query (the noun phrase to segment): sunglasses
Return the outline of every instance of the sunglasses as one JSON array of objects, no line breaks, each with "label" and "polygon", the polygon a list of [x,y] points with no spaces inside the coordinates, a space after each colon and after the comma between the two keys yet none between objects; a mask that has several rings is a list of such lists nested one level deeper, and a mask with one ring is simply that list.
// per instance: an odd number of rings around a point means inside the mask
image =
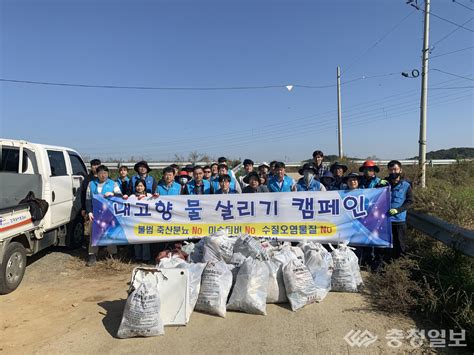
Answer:
[{"label": "sunglasses", "polygon": [[202,172],[207,173],[211,173],[211,171],[209,170],[205,170]]}]

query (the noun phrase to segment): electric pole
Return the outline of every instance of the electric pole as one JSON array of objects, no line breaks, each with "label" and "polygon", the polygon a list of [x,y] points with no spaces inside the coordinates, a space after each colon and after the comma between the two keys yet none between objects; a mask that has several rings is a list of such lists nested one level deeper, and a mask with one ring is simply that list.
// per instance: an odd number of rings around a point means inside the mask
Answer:
[{"label": "electric pole", "polygon": [[420,182],[422,188],[426,188],[426,123],[427,105],[428,83],[428,70],[429,48],[429,31],[430,9],[430,0],[425,0],[424,21],[424,35],[422,55],[422,82],[421,91],[420,114],[420,124],[419,147],[419,163],[421,170]]},{"label": "electric pole", "polygon": [[337,70],[337,95],[338,115],[338,141],[339,159],[343,159],[343,155],[342,136],[342,118],[341,107],[341,103],[340,76],[341,78],[340,72],[340,68],[338,65]]}]

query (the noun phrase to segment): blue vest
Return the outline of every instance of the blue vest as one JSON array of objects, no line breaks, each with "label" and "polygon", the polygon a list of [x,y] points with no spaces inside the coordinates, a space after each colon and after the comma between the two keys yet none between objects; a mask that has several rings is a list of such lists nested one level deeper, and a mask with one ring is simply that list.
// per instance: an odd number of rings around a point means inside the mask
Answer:
[{"label": "blue vest", "polygon": [[274,176],[270,178],[267,185],[269,189],[270,192],[289,192],[293,191],[291,190],[293,179],[288,176],[285,175],[283,181],[281,188],[280,187],[278,183],[278,178]]},{"label": "blue vest", "polygon": [[[399,183],[391,188],[391,208],[397,208],[401,207],[404,202],[406,198],[406,194],[411,185],[405,180],[401,180]],[[393,222],[406,222],[406,211],[403,212],[389,218]]]},{"label": "blue vest", "polygon": [[[220,188],[218,180],[218,178],[211,180],[211,183],[214,191],[218,191]],[[231,177],[230,186],[230,190],[235,190],[236,185],[236,181],[235,179]]]},{"label": "blue vest", "polygon": [[[210,194],[211,192],[211,184],[208,180],[204,180],[203,178],[202,182],[203,188],[203,193],[206,194]],[[189,195],[194,195],[195,186],[195,180],[192,180],[187,183],[187,190]]]},{"label": "blue vest", "polygon": [[375,188],[380,182],[382,180],[378,177],[373,178],[370,180],[368,180],[365,176],[362,178],[361,185],[365,188]]},{"label": "blue vest", "polygon": [[164,182],[160,181],[157,186],[156,191],[156,193],[158,193],[161,195],[180,195],[181,190],[181,186],[178,182],[173,182],[171,186],[168,188]]},{"label": "blue vest", "polygon": [[[147,176],[145,179],[146,187],[146,192],[149,193],[154,193],[154,191],[152,191],[153,187],[154,179],[152,176],[148,175]],[[131,178],[131,187],[132,193],[135,193],[135,185],[136,181],[140,179],[140,175],[136,175]]]},{"label": "blue vest", "polygon": [[124,195],[128,193],[128,187],[130,182],[130,178],[127,176],[126,176],[124,181],[121,180],[120,177],[116,179],[116,181],[121,191]]},{"label": "blue vest", "polygon": [[[230,188],[229,191],[228,195],[229,194],[237,194],[237,191],[234,189]],[[223,194],[222,190],[220,189],[219,188],[216,192],[216,194]]]},{"label": "blue vest", "polygon": [[309,186],[307,186],[304,180],[304,178],[300,178],[298,181],[296,187],[298,192],[299,191],[320,191],[321,189],[321,183],[313,178],[310,182]]},{"label": "blue vest", "polygon": [[[102,189],[100,195],[104,195],[108,192],[114,193],[114,189],[115,183],[112,179],[107,179],[102,187]],[[92,180],[89,185],[91,193],[92,194],[99,194],[98,188],[98,184],[99,184],[98,180]]]}]

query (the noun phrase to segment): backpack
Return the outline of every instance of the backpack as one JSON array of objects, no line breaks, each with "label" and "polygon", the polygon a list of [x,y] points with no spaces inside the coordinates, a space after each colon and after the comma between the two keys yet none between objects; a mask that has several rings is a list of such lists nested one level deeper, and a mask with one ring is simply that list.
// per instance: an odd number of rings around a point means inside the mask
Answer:
[{"label": "backpack", "polygon": [[28,204],[30,208],[29,209],[32,219],[32,221],[36,221],[40,220],[44,217],[48,210],[49,206],[48,202],[44,200],[36,198],[33,191],[29,191],[27,195],[24,199],[19,202],[19,204]]}]

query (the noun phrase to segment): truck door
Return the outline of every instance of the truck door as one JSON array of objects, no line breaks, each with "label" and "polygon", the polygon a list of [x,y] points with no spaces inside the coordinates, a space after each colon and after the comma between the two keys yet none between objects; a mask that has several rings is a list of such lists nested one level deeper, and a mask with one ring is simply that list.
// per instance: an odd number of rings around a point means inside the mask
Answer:
[{"label": "truck door", "polygon": [[74,205],[72,213],[72,218],[74,218],[76,214],[80,212],[81,208],[80,192],[80,187],[84,179],[87,174],[87,169],[83,161],[79,155],[75,152],[67,151],[69,158],[71,166],[72,180],[72,197],[74,201],[73,203]]},{"label": "truck door", "polygon": [[47,151],[50,167],[51,200],[51,219],[52,227],[57,226],[69,221],[73,202],[72,197],[72,182],[71,178],[68,174],[66,165],[64,151],[49,149]]}]

